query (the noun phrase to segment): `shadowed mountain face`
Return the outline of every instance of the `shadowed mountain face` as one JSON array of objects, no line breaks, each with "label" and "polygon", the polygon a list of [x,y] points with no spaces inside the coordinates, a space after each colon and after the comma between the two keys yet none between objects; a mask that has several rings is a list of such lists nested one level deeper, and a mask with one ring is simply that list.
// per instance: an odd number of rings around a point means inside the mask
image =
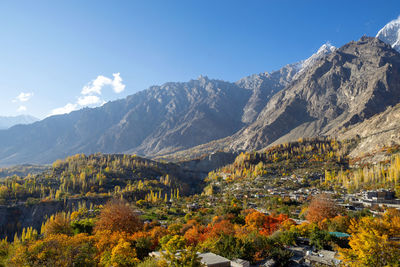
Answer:
[{"label": "shadowed mountain face", "polygon": [[296,139],[302,137],[333,134],[342,128],[359,122],[385,110],[388,106],[392,106],[400,102],[400,54],[389,46],[376,38],[363,37],[357,42],[351,42],[318,61],[313,66],[303,73],[285,89],[274,95],[259,115],[256,121],[231,137],[231,149],[260,149],[272,143],[277,143]]}]

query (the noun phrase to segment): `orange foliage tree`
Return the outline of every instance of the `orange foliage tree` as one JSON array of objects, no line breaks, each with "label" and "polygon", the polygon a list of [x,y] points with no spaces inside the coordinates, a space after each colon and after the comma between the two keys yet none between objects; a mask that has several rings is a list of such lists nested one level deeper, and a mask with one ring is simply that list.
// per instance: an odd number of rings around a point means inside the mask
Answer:
[{"label": "orange foliage tree", "polygon": [[306,219],[311,222],[319,222],[323,220],[323,219],[327,219],[332,218],[338,215],[339,211],[338,207],[334,201],[329,195],[325,194],[321,194],[315,197],[314,197],[310,204],[308,209],[307,212]]},{"label": "orange foliage tree", "polygon": [[114,231],[119,231],[129,233],[134,233],[142,229],[143,223],[138,216],[130,206],[128,206],[126,202],[113,200],[107,203],[103,208],[99,216],[99,220],[96,222],[95,229],[97,231],[107,230]]},{"label": "orange foliage tree", "polygon": [[266,215],[257,211],[248,214],[245,219],[246,225],[250,230],[255,230],[259,231],[259,233],[263,235],[268,236],[275,232],[275,231],[279,229],[283,222],[288,221],[288,218],[289,219],[287,215],[281,214],[277,216],[270,215]]}]

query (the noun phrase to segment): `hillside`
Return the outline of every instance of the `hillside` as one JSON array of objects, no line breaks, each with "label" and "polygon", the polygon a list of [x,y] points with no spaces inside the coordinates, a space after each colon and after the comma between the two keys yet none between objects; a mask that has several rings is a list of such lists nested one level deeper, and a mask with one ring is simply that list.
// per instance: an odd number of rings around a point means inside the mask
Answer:
[{"label": "hillside", "polygon": [[202,182],[203,174],[195,171],[188,172],[177,164],[157,162],[132,155],[104,154],[96,154],[88,155],[78,154],[62,160],[55,161],[51,167],[40,173],[31,173],[26,176],[10,176],[0,181],[0,204],[8,204],[21,201],[52,200],[58,200],[68,198],[77,198],[85,196],[96,197],[113,196],[118,197],[123,196],[128,199],[143,198],[149,191],[170,195],[173,190],[180,190],[182,195],[193,193],[199,190],[198,185]]}]

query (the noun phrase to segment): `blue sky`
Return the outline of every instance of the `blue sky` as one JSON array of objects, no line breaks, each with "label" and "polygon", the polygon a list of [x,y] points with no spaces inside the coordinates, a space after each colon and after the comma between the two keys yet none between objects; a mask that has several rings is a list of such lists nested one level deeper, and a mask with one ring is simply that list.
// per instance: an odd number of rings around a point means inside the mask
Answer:
[{"label": "blue sky", "polygon": [[107,101],[122,98],[153,85],[171,81],[187,81],[202,74],[212,78],[234,81],[251,74],[275,70],[286,64],[305,59],[313,53],[324,43],[328,41],[338,47],[352,40],[356,40],[365,34],[373,37],[386,23],[400,15],[400,1],[300,1],[212,0],[106,1],[10,1],[0,1],[0,115],[30,114],[42,118],[57,112],[68,104],[70,109],[79,108],[88,103],[99,105]]}]

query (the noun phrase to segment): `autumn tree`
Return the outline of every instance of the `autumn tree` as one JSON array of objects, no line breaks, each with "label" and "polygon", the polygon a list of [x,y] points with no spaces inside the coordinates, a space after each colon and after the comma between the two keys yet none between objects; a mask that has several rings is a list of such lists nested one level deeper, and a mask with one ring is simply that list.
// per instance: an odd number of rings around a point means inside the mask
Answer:
[{"label": "autumn tree", "polygon": [[92,238],[84,234],[79,234],[74,236],[70,236],[62,234],[54,234],[44,238],[44,239],[33,242],[28,242],[25,244],[14,244],[14,248],[9,260],[5,266],[58,266],[62,267],[75,266],[96,266],[95,257],[96,252],[94,247],[92,244]]},{"label": "autumn tree", "polygon": [[323,220],[323,219],[327,219],[335,217],[339,213],[339,209],[338,207],[334,201],[329,195],[325,194],[320,194],[313,198],[311,202],[307,211],[306,219],[311,222],[319,222]]},{"label": "autumn tree", "polygon": [[73,230],[71,226],[71,221],[69,217],[66,213],[56,213],[58,214],[52,216],[47,220],[42,229],[42,233],[46,236],[48,236],[54,234],[60,234],[71,235],[73,234]]},{"label": "autumn tree", "polygon": [[201,262],[196,250],[193,246],[186,246],[186,243],[184,237],[177,235],[172,236],[166,236],[161,239],[162,249],[163,250],[161,259],[159,263],[160,266],[165,267],[169,266],[174,267],[184,267],[188,266],[195,267],[200,267],[205,266]]},{"label": "autumn tree", "polygon": [[384,218],[364,217],[358,220],[351,220],[351,224],[349,228],[350,237],[349,242],[351,249],[340,249],[340,254],[345,266],[374,266],[378,267],[383,266],[399,266],[400,260],[400,244],[399,240],[400,236],[400,216],[398,216],[397,212],[389,212],[389,214],[385,214]]},{"label": "autumn tree", "polygon": [[109,202],[105,205],[101,211],[98,221],[96,222],[95,229],[97,231],[105,230],[118,231],[129,233],[134,233],[138,231],[143,228],[143,223],[138,216],[134,211],[125,201],[121,201],[114,200]]}]

